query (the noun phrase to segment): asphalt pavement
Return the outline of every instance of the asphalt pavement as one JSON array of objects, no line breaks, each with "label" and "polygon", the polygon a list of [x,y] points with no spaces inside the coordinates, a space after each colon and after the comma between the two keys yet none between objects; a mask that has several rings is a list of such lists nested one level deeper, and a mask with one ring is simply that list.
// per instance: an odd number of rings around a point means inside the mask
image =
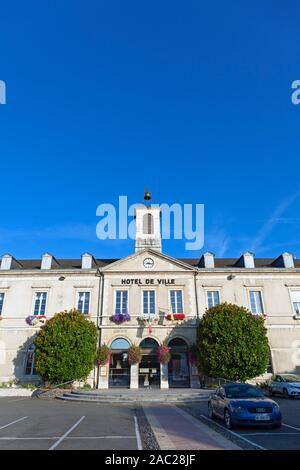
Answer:
[{"label": "asphalt pavement", "polygon": [[231,431],[227,430],[223,421],[218,419],[212,420],[208,419],[207,402],[204,401],[194,405],[187,405],[182,408],[186,410],[216,431],[221,433],[245,449],[266,450],[300,450],[300,399],[287,399],[277,397],[273,399],[279,404],[283,415],[282,426],[280,429],[272,429],[268,426],[264,427],[244,427],[236,428]]},{"label": "asphalt pavement", "polygon": [[135,407],[126,407],[83,403],[77,404],[53,400],[43,400],[27,398],[0,398],[0,450],[8,449],[12,450],[16,449],[45,450],[81,449],[88,450],[136,450],[141,446]]}]

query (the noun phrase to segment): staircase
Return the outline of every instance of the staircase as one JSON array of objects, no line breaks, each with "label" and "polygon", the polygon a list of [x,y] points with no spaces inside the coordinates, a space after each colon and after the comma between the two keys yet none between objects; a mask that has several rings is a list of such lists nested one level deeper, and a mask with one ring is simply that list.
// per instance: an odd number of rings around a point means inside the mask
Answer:
[{"label": "staircase", "polygon": [[210,390],[196,389],[173,389],[163,390],[159,389],[143,390],[122,389],[114,390],[111,389],[107,390],[95,390],[87,391],[79,390],[67,392],[61,395],[56,397],[57,399],[75,402],[104,403],[128,404],[139,403],[191,403],[205,401],[207,400],[210,394]]}]

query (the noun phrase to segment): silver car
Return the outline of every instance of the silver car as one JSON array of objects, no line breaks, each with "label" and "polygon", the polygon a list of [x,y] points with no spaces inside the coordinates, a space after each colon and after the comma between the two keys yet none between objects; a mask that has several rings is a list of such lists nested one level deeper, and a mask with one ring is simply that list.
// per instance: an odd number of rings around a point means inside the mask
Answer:
[{"label": "silver car", "polygon": [[293,374],[279,374],[281,375],[276,375],[272,377],[269,387],[269,391],[271,396],[275,396],[277,394],[283,395],[285,398],[296,397],[300,397],[300,376]]}]

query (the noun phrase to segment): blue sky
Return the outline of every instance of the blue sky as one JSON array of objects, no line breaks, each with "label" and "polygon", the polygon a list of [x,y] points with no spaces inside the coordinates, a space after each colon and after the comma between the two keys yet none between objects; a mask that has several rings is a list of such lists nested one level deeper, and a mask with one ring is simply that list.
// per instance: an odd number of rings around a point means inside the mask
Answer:
[{"label": "blue sky", "polygon": [[[205,250],[211,250],[218,256],[239,256],[244,250],[252,250],[258,256],[275,256],[286,250],[300,255],[300,210],[299,155],[300,107],[291,103],[291,82],[300,78],[300,4],[296,1],[263,0],[218,2],[186,1],[87,1],[67,0],[60,2],[12,1],[1,4],[0,29],[0,77],[7,85],[7,105],[0,105],[1,210],[0,231],[0,253],[9,252],[18,258],[35,258],[47,251],[58,257],[78,257],[87,250],[99,257],[125,256],[133,251],[133,241],[101,241],[96,238],[96,207],[102,203],[116,203],[119,195],[128,195],[129,203],[140,202],[146,184],[150,188],[156,203],[205,203]],[[164,241],[163,250],[170,255],[198,257],[198,252],[185,252],[183,241]]]}]

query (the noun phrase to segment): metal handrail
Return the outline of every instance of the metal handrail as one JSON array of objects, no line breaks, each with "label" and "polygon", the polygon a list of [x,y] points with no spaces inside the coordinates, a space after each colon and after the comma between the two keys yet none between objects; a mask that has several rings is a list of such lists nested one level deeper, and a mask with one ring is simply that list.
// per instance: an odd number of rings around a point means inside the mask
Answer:
[{"label": "metal handrail", "polygon": [[34,395],[43,395],[41,394],[49,392],[49,390],[55,390],[55,389],[60,387],[64,385],[73,383],[77,379],[73,379],[73,380],[65,382],[58,384],[56,384],[52,387],[51,385],[48,389],[42,391],[42,392],[38,394],[37,391],[45,387],[45,384],[41,385],[34,390]]}]

